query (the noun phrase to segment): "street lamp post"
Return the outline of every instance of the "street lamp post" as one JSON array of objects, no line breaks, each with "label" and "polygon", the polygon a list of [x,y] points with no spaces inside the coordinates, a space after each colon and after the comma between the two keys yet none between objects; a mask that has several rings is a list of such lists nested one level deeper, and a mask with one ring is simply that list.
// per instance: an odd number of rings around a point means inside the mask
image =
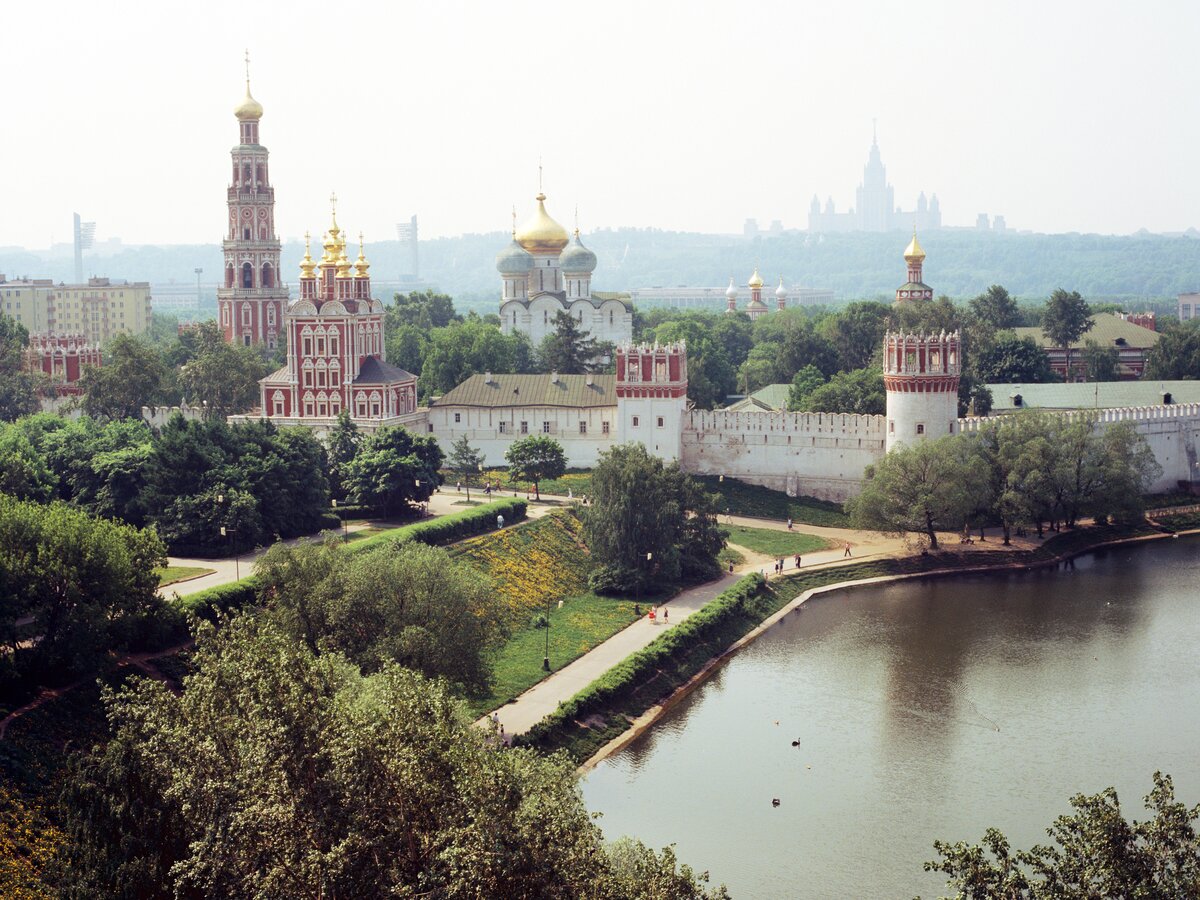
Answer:
[{"label": "street lamp post", "polygon": [[197,267],[193,269],[197,279],[197,309],[199,309],[202,304],[201,289],[201,281],[200,277],[203,272],[203,268]]},{"label": "street lamp post", "polygon": [[550,598],[547,594],[547,606],[545,626],[546,630],[545,641],[545,650],[543,662],[543,669],[546,673],[551,671],[549,655],[550,613],[551,615]]},{"label": "street lamp post", "polygon": [[[343,529],[344,540],[348,538],[348,529],[346,521],[343,514],[343,516],[339,516]],[[331,499],[332,507],[336,513],[338,506],[337,499]]]}]

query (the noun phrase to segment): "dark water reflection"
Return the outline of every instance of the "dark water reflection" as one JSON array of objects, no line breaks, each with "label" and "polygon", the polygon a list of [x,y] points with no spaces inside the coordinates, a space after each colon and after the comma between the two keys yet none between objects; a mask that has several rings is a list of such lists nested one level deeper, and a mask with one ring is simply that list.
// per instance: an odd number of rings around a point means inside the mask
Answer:
[{"label": "dark water reflection", "polygon": [[978,840],[987,825],[997,825],[1020,847],[1035,843],[1071,794],[1115,785],[1129,814],[1138,813],[1156,767],[1172,774],[1181,799],[1200,803],[1200,664],[1200,541],[1183,539],[1111,551],[1077,561],[1075,568],[1005,577],[906,583],[841,593],[807,604],[725,666],[714,678],[625,751],[602,764],[583,783],[589,808],[603,812],[607,835],[632,834],[655,846],[676,843],[682,859],[710,871],[740,897],[937,897],[943,881],[920,871],[935,838]]}]

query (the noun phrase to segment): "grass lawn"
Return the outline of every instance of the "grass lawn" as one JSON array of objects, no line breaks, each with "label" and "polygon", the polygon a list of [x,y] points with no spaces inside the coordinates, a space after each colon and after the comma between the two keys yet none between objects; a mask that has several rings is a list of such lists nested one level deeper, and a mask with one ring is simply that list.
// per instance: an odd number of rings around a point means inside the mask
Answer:
[{"label": "grass lawn", "polygon": [[167,566],[154,569],[158,578],[160,587],[172,584],[187,579],[209,574],[215,571],[214,569],[202,567],[176,566]]},{"label": "grass lawn", "polygon": [[745,556],[737,550],[727,546],[722,549],[718,555],[718,562],[723,571],[727,569],[731,562],[735,567],[745,562]]},{"label": "grass lawn", "polygon": [[719,513],[771,519],[784,522],[790,517],[796,523],[833,527],[849,527],[849,521],[841,504],[808,497],[789,497],[783,492],[729,478],[723,481],[717,476],[692,476],[702,483],[706,490],[719,495],[718,508]]},{"label": "grass lawn", "polygon": [[[601,597],[588,593],[566,599],[561,609],[553,602],[550,610],[549,655],[553,671],[559,670],[635,620],[633,600]],[[471,698],[467,703],[474,716],[480,716],[503,705],[540,681],[546,674],[542,669],[547,629],[533,626],[531,617],[530,623],[516,631],[494,657],[494,675],[492,691],[486,697]]]},{"label": "grass lawn", "polygon": [[457,506],[477,506],[482,505],[482,501],[472,500],[467,500],[458,500],[453,502],[452,505]]},{"label": "grass lawn", "polygon": [[721,528],[729,533],[728,540],[731,544],[774,557],[786,557],[814,552],[832,547],[832,543],[823,538],[801,532],[790,532],[736,525],[726,525]]}]

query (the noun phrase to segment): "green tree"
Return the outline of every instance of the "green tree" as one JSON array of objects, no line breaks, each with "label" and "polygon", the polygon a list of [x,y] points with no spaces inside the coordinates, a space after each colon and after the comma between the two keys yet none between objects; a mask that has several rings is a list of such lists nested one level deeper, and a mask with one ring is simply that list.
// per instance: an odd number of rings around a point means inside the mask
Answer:
[{"label": "green tree", "polygon": [[438,483],[438,472],[442,465],[443,454],[433,436],[414,435],[402,427],[380,428],[364,439],[352,462],[348,465],[344,482],[354,502],[382,511],[389,516],[412,504],[427,502]]},{"label": "green tree", "polygon": [[740,393],[749,394],[769,384],[779,383],[783,378],[780,362],[783,347],[775,342],[765,342],[754,346],[737,371],[737,386]]},{"label": "green tree", "polygon": [[1169,380],[1200,379],[1200,318],[1182,323],[1168,324],[1162,330],[1158,341],[1146,352],[1146,363],[1143,380]]},{"label": "green tree", "polygon": [[348,490],[345,483],[348,467],[358,451],[362,438],[357,425],[352,421],[348,409],[343,409],[339,414],[335,424],[328,436],[326,456],[328,464],[327,470],[331,496],[340,503],[344,503],[348,495]]},{"label": "green tree", "polygon": [[395,365],[418,376],[421,374],[425,357],[430,346],[429,331],[416,325],[406,324],[387,330],[385,339],[387,359]]},{"label": "green tree", "polygon": [[1031,337],[1018,338],[1014,332],[1002,332],[987,344],[976,349],[972,361],[974,371],[982,383],[1047,383],[1056,380],[1045,352]]},{"label": "green tree", "polygon": [[582,332],[576,319],[564,311],[557,311],[552,321],[553,331],[544,338],[538,348],[538,359],[543,370],[565,374],[581,374],[591,370],[598,355],[595,339]]},{"label": "green tree", "polygon": [[444,328],[455,322],[461,322],[463,317],[455,312],[453,299],[448,295],[427,290],[423,292],[413,291],[406,295],[398,293],[394,294],[393,305],[387,308],[385,315],[385,331],[403,326],[414,326],[427,332],[433,328]]},{"label": "green tree", "polygon": [[838,367],[842,372],[865,368],[881,350],[884,335],[887,329],[891,308],[883,303],[871,301],[851,303],[835,315],[827,318],[820,325],[820,331],[834,346],[838,355]]},{"label": "green tree", "polygon": [[[65,677],[94,670],[110,649],[126,646],[137,637],[160,608],[154,567],[165,564],[165,549],[155,533],[92,517],[60,501],[47,505],[25,502],[0,494],[0,598],[0,642],[6,647],[7,665],[36,679]],[[29,633],[41,636],[37,643],[21,642],[17,621],[28,621]]]},{"label": "green tree", "polygon": [[726,897],[723,889],[705,892],[704,877],[676,869],[673,854],[656,857],[637,844],[609,857],[597,826],[582,802],[572,764],[564,757],[541,757],[528,750],[497,749],[492,734],[471,724],[445,686],[390,663],[368,676],[335,652],[316,655],[267,619],[241,616],[218,630],[206,625],[198,633],[192,674],[177,695],[155,680],[141,679],[105,698],[114,739],[78,766],[64,809],[73,840],[66,868],[72,883],[88,886],[91,896],[184,897],[526,897],[535,900],[597,900]]},{"label": "green tree", "polygon": [[28,333],[24,326],[14,318],[0,312],[0,421],[12,421],[37,411],[39,405],[37,395],[38,379],[26,370],[25,353],[28,343]]},{"label": "green tree", "polygon": [[1068,292],[1061,288],[1055,290],[1051,295],[1042,314],[1042,333],[1056,346],[1064,351],[1066,359],[1067,380],[1071,380],[1071,345],[1079,340],[1093,325],[1092,313],[1087,303],[1077,291]]},{"label": "green tree", "polygon": [[735,391],[737,372],[730,362],[723,345],[717,340],[711,327],[711,316],[687,312],[660,324],[646,337],[663,344],[681,340],[686,342],[688,353],[688,396],[698,408],[712,409],[723,405],[729,395]]},{"label": "green tree", "polygon": [[454,322],[446,327],[434,329],[431,334],[430,344],[423,361],[418,384],[422,395],[426,397],[445,393],[472,375],[488,372],[524,372],[529,370],[530,355],[528,339],[524,334],[503,335],[497,327],[483,322],[476,317],[469,317],[461,322]]},{"label": "green tree", "polygon": [[467,498],[469,501],[470,479],[481,472],[485,457],[483,452],[472,448],[466,435],[452,443],[451,452],[447,460],[448,467],[467,485]]},{"label": "green tree", "polygon": [[886,394],[881,370],[873,368],[866,368],[836,374],[826,383],[808,393],[802,404],[802,411],[876,415],[883,415],[886,411]]},{"label": "green tree", "polygon": [[506,610],[487,577],[467,562],[452,559],[447,551],[411,541],[351,556],[336,539],[322,547],[274,545],[256,565],[266,608],[285,631],[306,643],[313,652],[339,651],[366,672],[376,672],[392,661],[429,677],[440,677],[473,693],[487,689],[491,676],[490,655],[504,637]]},{"label": "green tree", "polygon": [[78,383],[85,395],[83,407],[90,416],[111,419],[141,418],[142,406],[152,405],[163,399],[163,390],[168,378],[168,370],[157,352],[148,342],[129,334],[117,334],[106,347],[104,363],[101,367],[86,367]]},{"label": "green tree", "polygon": [[1047,832],[1053,843],[1014,852],[1003,832],[989,827],[981,844],[934,842],[939,859],[925,863],[924,870],[944,873],[948,878],[947,887],[963,900],[991,900],[996,897],[1017,900],[1057,900],[1061,898],[1176,898],[1200,896],[1200,843],[1193,823],[1200,817],[1200,805],[1189,808],[1176,800],[1171,777],[1155,771],[1153,788],[1144,803],[1152,817],[1142,822],[1125,820],[1116,791],[1110,787],[1095,795],[1078,794],[1070,799],[1074,812],[1058,817]]},{"label": "green tree", "polygon": [[807,365],[796,373],[792,381],[788,401],[788,410],[802,410],[810,395],[818,388],[825,384],[826,378],[817,367],[812,365]]},{"label": "green tree", "polygon": [[6,494],[19,499],[46,502],[52,498],[55,492],[57,480],[44,455],[33,445],[25,431],[16,424],[6,425],[0,423],[0,494]]},{"label": "green tree", "polygon": [[1098,342],[1088,339],[1085,344],[1082,354],[1087,379],[1094,382],[1103,381],[1114,381],[1119,379],[1119,355],[1116,348],[1101,346]]},{"label": "green tree", "polygon": [[593,589],[607,593],[630,593],[666,583],[706,580],[718,574],[716,557],[724,545],[724,537],[717,526],[715,499],[679,470],[677,462],[666,465],[638,442],[616,446],[602,454],[592,478],[592,499],[585,522],[588,546],[600,566],[589,580]]},{"label": "green tree", "polygon": [[216,322],[206,322],[196,327],[196,354],[182,366],[179,375],[180,385],[190,403],[203,405],[206,416],[223,418],[230,414],[243,412],[256,406],[260,399],[259,380],[269,374],[269,369],[258,348],[234,345],[226,342]]},{"label": "green tree", "polygon": [[961,436],[955,435],[894,448],[873,467],[869,467],[859,495],[846,504],[855,527],[903,536],[920,534],[932,550],[938,550],[936,528],[958,528],[969,512],[979,506],[978,493],[987,488],[975,480],[970,449]]},{"label": "green tree", "polygon": [[996,330],[1016,328],[1022,324],[1021,312],[1016,302],[1005,288],[999,285],[991,285],[985,292],[972,299],[969,303],[970,313],[978,320]]},{"label": "green tree", "polygon": [[548,435],[531,435],[512,442],[504,454],[509,466],[510,479],[533,481],[536,498],[540,500],[539,485],[543,478],[558,478],[565,472],[567,461],[562,445]]}]

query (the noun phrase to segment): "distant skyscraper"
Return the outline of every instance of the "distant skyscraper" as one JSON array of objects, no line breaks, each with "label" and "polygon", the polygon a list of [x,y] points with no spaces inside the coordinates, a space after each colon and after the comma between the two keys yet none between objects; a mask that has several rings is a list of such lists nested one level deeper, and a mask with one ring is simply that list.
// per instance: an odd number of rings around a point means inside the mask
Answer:
[{"label": "distant skyscraper", "polygon": [[239,122],[239,144],[232,149],[232,181],[227,193],[228,219],[226,236],[223,241],[224,263],[224,281],[218,291],[219,319],[226,341],[247,345],[262,343],[273,349],[283,328],[283,317],[288,301],[288,290],[280,277],[280,243],[274,230],[274,195],[268,177],[268,151],[259,141],[259,125],[264,109],[251,95],[247,60],[246,96],[234,113]]},{"label": "distant skyscraper", "polygon": [[418,217],[414,214],[407,223],[400,223],[396,224],[397,237],[402,247],[407,246],[409,250],[410,270],[401,274],[401,280],[416,282],[420,280],[419,261],[419,244]]},{"label": "distant skyscraper", "polygon": [[863,171],[863,180],[856,192],[856,207],[847,212],[837,213],[832,197],[828,198],[823,209],[815,194],[809,207],[809,232],[843,232],[856,231],[879,232],[916,227],[922,230],[936,230],[941,228],[940,204],[935,193],[928,201],[923,191],[919,196],[915,210],[906,211],[894,206],[894,188],[888,183],[886,169],[882,162],[876,136],[873,140],[868,159]]},{"label": "distant skyscraper", "polygon": [[96,222],[82,222],[79,213],[73,213],[75,284],[82,284],[84,280],[83,271],[83,251],[93,247]]}]

